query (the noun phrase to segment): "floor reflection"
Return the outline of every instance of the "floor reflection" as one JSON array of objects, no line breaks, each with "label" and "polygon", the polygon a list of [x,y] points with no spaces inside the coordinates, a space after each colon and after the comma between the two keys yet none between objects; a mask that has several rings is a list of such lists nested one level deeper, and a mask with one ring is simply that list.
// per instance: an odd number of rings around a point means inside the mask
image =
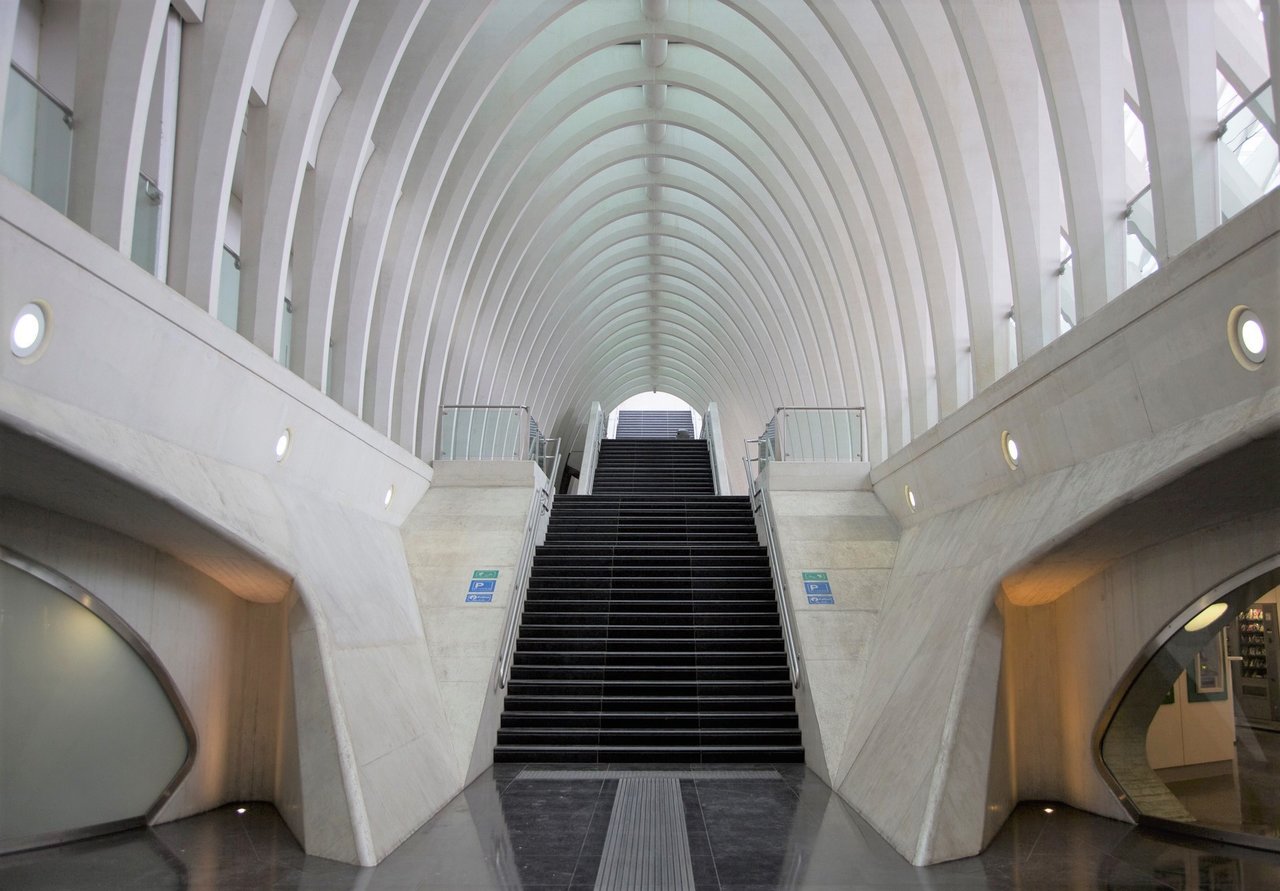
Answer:
[{"label": "floor reflection", "polygon": [[[618,784],[606,766],[580,780],[521,780],[521,765],[499,765],[484,774],[375,869],[362,869],[304,855],[270,805],[251,805],[242,816],[230,807],[149,830],[0,858],[0,888],[76,889],[91,888],[296,889],[300,891],[398,891],[406,889],[593,889]],[[1020,805],[982,856],[922,869],[912,867],[813,774],[800,766],[763,766],[752,769],[769,772],[765,779],[681,779],[680,784],[694,877],[700,889],[786,888],[941,888],[1036,889],[1055,888],[1268,889],[1280,887],[1280,856],[1162,835],[1057,806],[1047,815],[1039,805]]]},{"label": "floor reflection", "polygon": [[1280,733],[1237,724],[1236,731],[1235,762],[1230,773],[1200,778],[1167,780],[1168,788],[1199,822],[1272,838],[1280,837]]}]

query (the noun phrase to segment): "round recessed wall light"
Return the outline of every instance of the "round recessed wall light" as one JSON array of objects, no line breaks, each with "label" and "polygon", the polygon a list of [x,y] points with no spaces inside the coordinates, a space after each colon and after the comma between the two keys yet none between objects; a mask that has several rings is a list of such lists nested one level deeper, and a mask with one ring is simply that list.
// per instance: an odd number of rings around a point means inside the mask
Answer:
[{"label": "round recessed wall light", "polygon": [[916,512],[918,508],[918,502],[915,494],[910,485],[904,485],[904,496],[909,508],[912,512]]},{"label": "round recessed wall light", "polygon": [[1246,306],[1241,305],[1233,308],[1228,319],[1228,337],[1232,352],[1239,363],[1248,370],[1257,370],[1265,359],[1267,354],[1267,334],[1261,320],[1253,310]]},{"label": "round recessed wall light", "polygon": [[383,502],[384,508],[389,508],[393,500],[395,488],[394,485],[389,485],[384,495]]},{"label": "round recessed wall light", "polygon": [[21,360],[33,357],[43,345],[48,326],[48,314],[46,308],[39,302],[30,302],[21,307],[14,319],[10,331],[10,351]]},{"label": "round recessed wall light", "polygon": [[1020,452],[1018,444],[1015,439],[1011,436],[1008,430],[1004,430],[1001,435],[1001,447],[1002,453],[1006,462],[1011,469],[1017,468],[1020,460]]},{"label": "round recessed wall light", "polygon": [[278,462],[283,461],[290,449],[292,436],[290,428],[286,428],[281,432],[276,441],[274,449],[275,460]]},{"label": "round recessed wall light", "polygon": [[246,807],[241,806],[236,809],[236,813],[239,815],[244,815],[247,811]]},{"label": "round recessed wall light", "polygon": [[1228,605],[1223,602],[1217,602],[1206,607],[1184,625],[1184,631],[1191,632],[1199,631],[1210,626],[1222,616],[1228,609]]},{"label": "round recessed wall light", "polygon": [[1045,807],[1042,811],[1046,814],[1050,814],[1054,813],[1054,808],[1050,807]]}]

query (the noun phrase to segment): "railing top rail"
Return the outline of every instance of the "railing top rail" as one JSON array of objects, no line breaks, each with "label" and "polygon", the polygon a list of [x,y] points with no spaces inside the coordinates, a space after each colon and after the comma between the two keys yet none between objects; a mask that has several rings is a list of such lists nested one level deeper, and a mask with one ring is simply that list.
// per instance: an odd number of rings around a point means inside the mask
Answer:
[{"label": "railing top rail", "polygon": [[506,410],[521,410],[528,412],[530,408],[526,405],[504,404],[447,404],[440,407],[442,411],[449,409],[483,409]]},{"label": "railing top rail", "polygon": [[[1242,98],[1241,103],[1227,113],[1220,121],[1219,139],[1225,135],[1225,126],[1238,114],[1256,102],[1263,93],[1272,86],[1272,79],[1269,78],[1247,96]],[[1261,109],[1265,111],[1265,105]]]},{"label": "railing top rail", "polygon": [[786,411],[804,410],[807,411],[865,411],[865,406],[780,406],[775,409],[775,413]]},{"label": "railing top rail", "polygon": [[74,116],[72,109],[64,102],[52,93],[33,76],[16,63],[11,61],[10,66],[19,76],[25,80],[39,93],[54,104],[58,109],[62,111],[69,125]]}]

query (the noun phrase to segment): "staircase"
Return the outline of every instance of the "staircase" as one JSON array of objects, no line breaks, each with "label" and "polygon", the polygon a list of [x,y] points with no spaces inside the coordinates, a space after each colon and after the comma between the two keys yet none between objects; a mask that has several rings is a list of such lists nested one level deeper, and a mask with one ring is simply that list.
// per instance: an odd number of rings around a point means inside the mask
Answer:
[{"label": "staircase", "polygon": [[715,487],[706,442],[701,440],[614,439],[602,440],[592,489],[593,495],[647,495],[662,493],[680,496],[714,495]]},{"label": "staircase", "polygon": [[592,496],[557,496],[545,543],[536,553],[495,752],[498,762],[699,763],[803,761],[798,723],[766,552],[758,543],[749,499],[715,496],[705,442],[608,440],[603,443]]}]

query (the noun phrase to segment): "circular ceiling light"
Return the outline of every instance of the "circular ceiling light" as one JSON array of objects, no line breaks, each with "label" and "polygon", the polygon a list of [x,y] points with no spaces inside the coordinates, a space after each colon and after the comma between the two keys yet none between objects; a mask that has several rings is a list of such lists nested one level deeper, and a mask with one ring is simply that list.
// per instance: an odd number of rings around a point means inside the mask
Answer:
[{"label": "circular ceiling light", "polygon": [[279,436],[276,441],[274,449],[275,459],[278,462],[283,461],[289,451],[291,444],[291,430],[287,427]]},{"label": "circular ceiling light", "polygon": [[386,490],[383,501],[384,508],[389,508],[393,500],[394,494],[394,485],[390,485]]},{"label": "circular ceiling light", "polygon": [[1228,324],[1228,338],[1233,353],[1238,362],[1248,370],[1256,370],[1267,357],[1267,333],[1257,313],[1244,305],[1234,307],[1229,315]]},{"label": "circular ceiling light", "polygon": [[910,509],[913,513],[917,511],[918,507],[917,497],[909,485],[904,485],[904,495],[907,503]]},{"label": "circular ceiling light", "polygon": [[47,329],[47,314],[44,307],[39,302],[30,302],[21,307],[11,327],[10,334],[10,351],[17,357],[23,359],[32,357],[42,346]]},{"label": "circular ceiling light", "polygon": [[1210,626],[1222,616],[1228,609],[1228,605],[1223,602],[1218,602],[1208,606],[1184,625],[1184,631],[1191,632],[1199,631]]},{"label": "circular ceiling light", "polygon": [[1017,468],[1020,460],[1020,452],[1018,444],[1015,439],[1011,436],[1008,430],[1004,430],[1001,435],[1001,450],[1006,462],[1011,469]]}]

